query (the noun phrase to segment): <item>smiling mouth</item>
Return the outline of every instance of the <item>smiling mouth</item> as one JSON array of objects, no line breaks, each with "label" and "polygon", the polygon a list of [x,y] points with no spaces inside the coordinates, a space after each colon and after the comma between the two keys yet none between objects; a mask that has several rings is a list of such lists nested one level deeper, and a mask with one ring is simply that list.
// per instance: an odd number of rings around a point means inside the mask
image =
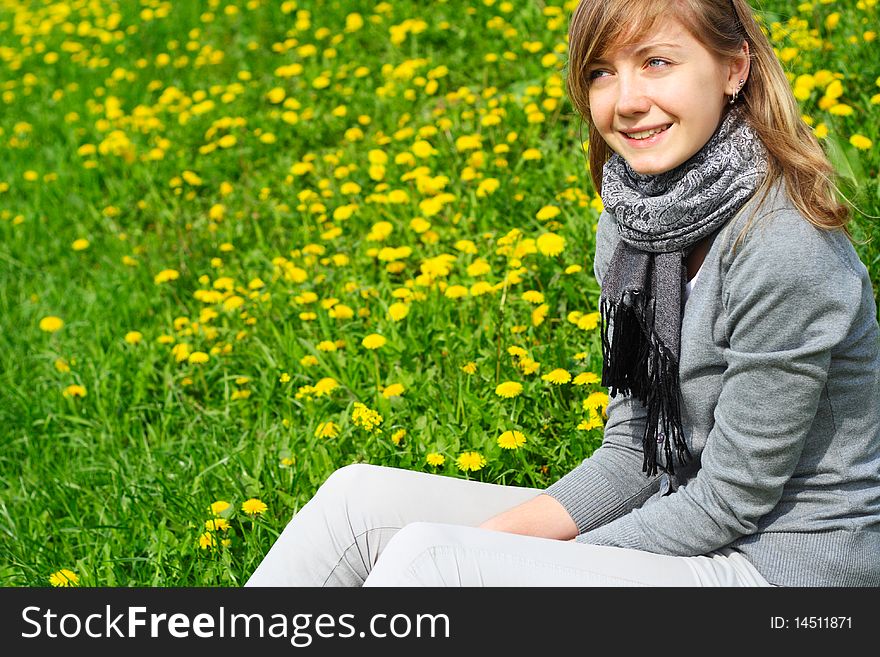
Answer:
[{"label": "smiling mouth", "polygon": [[631,133],[621,132],[628,139],[635,141],[643,141],[662,133],[669,129],[673,124],[669,124],[664,127],[646,131]]}]

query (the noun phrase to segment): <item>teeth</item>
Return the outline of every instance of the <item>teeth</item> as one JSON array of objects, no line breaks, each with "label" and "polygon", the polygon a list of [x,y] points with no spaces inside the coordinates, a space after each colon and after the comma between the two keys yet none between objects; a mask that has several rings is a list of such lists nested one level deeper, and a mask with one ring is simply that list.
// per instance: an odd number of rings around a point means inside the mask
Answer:
[{"label": "teeth", "polygon": [[634,139],[641,140],[649,137],[664,131],[671,126],[665,126],[665,127],[654,129],[652,130],[634,133],[628,133],[629,137]]}]

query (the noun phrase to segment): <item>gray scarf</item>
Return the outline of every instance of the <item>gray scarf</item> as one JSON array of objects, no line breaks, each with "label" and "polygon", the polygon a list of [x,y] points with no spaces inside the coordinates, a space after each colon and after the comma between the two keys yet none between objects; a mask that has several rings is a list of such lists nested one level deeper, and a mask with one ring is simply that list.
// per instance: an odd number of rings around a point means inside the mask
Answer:
[{"label": "gray scarf", "polygon": [[[683,293],[686,282],[685,259],[696,244],[722,227],[750,199],[767,172],[767,151],[747,121],[739,105],[729,110],[708,142],[691,158],[674,169],[658,175],[641,175],[616,153],[604,164],[601,197],[607,212],[614,216],[621,237],[604,276],[600,301],[603,359],[602,385],[610,388],[610,396],[634,394],[647,408],[647,422],[643,442],[644,459],[642,471],[653,477],[657,472],[657,445],[663,443],[667,470],[674,475],[671,443],[675,445],[680,465],[692,456],[684,442],[680,414],[678,372]],[[613,339],[609,342],[609,322]]]}]

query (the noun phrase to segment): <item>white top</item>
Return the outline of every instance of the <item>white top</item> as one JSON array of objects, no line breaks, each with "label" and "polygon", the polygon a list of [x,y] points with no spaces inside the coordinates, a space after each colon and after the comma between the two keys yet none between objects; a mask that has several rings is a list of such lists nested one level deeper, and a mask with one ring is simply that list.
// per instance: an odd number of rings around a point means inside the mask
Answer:
[{"label": "white top", "polygon": [[692,279],[686,283],[684,296],[686,302],[692,291],[694,284],[699,276],[700,272],[703,269],[701,264],[700,268]]}]

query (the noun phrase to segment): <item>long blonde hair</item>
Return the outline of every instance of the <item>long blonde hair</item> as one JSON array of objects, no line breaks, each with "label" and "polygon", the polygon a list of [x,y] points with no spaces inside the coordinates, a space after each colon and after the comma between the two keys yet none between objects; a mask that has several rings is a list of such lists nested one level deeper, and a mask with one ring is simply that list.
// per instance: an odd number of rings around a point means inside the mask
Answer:
[{"label": "long blonde hair", "polygon": [[[611,49],[636,43],[648,33],[658,19],[674,15],[696,39],[723,61],[742,53],[743,40],[749,43],[750,74],[737,102],[742,104],[748,121],[767,149],[769,156],[768,174],[756,193],[761,195],[757,207],[780,177],[784,179],[788,195],[801,214],[815,227],[827,230],[842,229],[853,242],[847,224],[851,217],[849,209],[838,200],[834,169],[810,128],[804,122],[784,71],[767,38],[754,18],[751,8],[746,0],[656,0],[636,2],[632,0],[581,0],[572,15],[569,27],[569,60],[566,87],[574,107],[589,126],[589,163],[591,177],[596,190],[601,191],[603,165],[613,153],[592,122],[589,101],[589,67]],[[734,244],[735,249],[754,222],[754,213],[749,219]]]}]

